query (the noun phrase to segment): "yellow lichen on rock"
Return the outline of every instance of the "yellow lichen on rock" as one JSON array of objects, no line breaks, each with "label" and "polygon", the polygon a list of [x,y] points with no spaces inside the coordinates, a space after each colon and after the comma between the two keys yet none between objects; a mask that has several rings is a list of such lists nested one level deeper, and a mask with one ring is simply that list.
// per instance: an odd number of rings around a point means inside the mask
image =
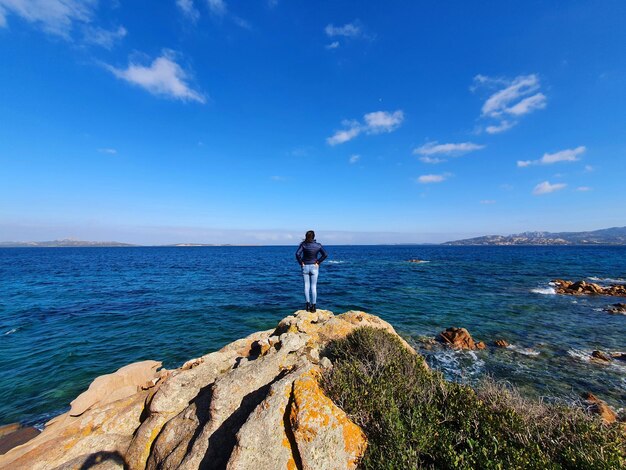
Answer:
[{"label": "yellow lichen on rock", "polygon": [[290,416],[291,425],[301,459],[303,469],[316,469],[320,468],[339,469],[355,468],[367,448],[367,440],[362,430],[348,418],[348,416],[325,395],[318,383],[319,373],[314,370],[295,380],[293,388],[293,400]]}]

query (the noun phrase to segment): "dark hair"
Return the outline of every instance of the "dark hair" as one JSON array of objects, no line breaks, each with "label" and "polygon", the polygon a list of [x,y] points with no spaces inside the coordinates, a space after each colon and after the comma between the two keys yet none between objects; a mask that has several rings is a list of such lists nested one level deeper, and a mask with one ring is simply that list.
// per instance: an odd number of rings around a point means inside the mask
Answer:
[{"label": "dark hair", "polygon": [[308,243],[315,241],[315,232],[312,230],[310,230],[306,232],[304,241]]}]

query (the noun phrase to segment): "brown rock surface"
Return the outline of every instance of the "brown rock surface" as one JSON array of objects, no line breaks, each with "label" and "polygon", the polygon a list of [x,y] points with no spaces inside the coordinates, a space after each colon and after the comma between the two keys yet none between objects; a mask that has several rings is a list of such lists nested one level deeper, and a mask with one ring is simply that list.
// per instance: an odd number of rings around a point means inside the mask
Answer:
[{"label": "brown rock surface", "polygon": [[582,396],[584,400],[588,406],[589,411],[600,416],[604,423],[611,424],[617,421],[618,416],[615,411],[610,408],[605,402],[601,400],[591,393],[589,391]]},{"label": "brown rock surface", "polygon": [[497,347],[504,348],[508,347],[509,345],[509,344],[506,340],[502,339],[499,339],[494,342],[494,343]]},{"label": "brown rock surface", "polygon": [[594,350],[591,355],[592,358],[599,361],[605,362],[609,362],[612,360],[611,356],[610,356],[603,352],[598,350]]},{"label": "brown rock surface", "polygon": [[437,338],[439,341],[456,349],[464,349],[471,350],[487,348],[484,342],[475,342],[466,328],[461,328],[451,327],[441,332]]},{"label": "brown rock surface", "polygon": [[34,427],[24,427],[18,423],[0,426],[0,455],[4,454],[11,449],[27,442],[41,433]]},{"label": "brown rock surface", "polygon": [[[318,353],[329,340],[341,338],[360,326],[381,328],[395,334],[392,326],[377,317],[363,312],[352,311],[337,316],[322,310],[315,313],[299,311],[282,320],[276,329],[256,333],[228,345],[216,352],[188,361],[178,370],[156,372],[161,363],[148,361],[124,367],[114,373],[96,379],[85,393],[72,402],[72,410],[50,421],[37,437],[0,455],[0,468],[24,469],[85,468],[173,469],[220,468],[238,469],[355,468],[366,447],[365,437],[360,429],[324,395],[316,379],[320,367],[330,367],[329,360]],[[402,340],[404,345],[413,352],[412,347]]]},{"label": "brown rock surface", "polygon": [[587,283],[586,281],[582,280],[575,282],[558,279],[551,281],[555,286],[555,290],[557,294],[574,295],[595,295],[618,296],[626,296],[626,284],[613,284],[607,287],[604,287],[594,283]]}]

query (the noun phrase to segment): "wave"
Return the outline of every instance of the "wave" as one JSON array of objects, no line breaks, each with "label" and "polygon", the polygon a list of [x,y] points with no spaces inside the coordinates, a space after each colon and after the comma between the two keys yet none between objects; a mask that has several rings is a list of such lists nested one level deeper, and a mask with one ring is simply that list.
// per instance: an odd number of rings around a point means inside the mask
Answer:
[{"label": "wave", "polygon": [[14,329],[9,330],[4,333],[4,335],[10,335],[18,331],[19,328],[12,328]]},{"label": "wave", "polygon": [[509,345],[508,348],[520,354],[533,357],[541,354],[541,352],[531,348],[525,348],[514,345]]},{"label": "wave", "polygon": [[530,292],[538,294],[547,295],[556,295],[556,290],[552,287],[547,287],[543,288],[539,288],[531,289],[531,291]]},{"label": "wave", "polygon": [[330,260],[326,262],[329,264],[341,264],[345,263],[345,261],[339,260]]},{"label": "wave", "polygon": [[588,279],[595,282],[604,283],[626,283],[626,279],[620,278],[607,278],[591,277],[586,278]]},{"label": "wave", "polygon": [[448,380],[452,380],[464,383],[471,382],[484,373],[485,361],[479,358],[474,351],[460,351],[451,349],[437,352],[431,356],[432,362],[431,366],[435,369],[443,373]]}]

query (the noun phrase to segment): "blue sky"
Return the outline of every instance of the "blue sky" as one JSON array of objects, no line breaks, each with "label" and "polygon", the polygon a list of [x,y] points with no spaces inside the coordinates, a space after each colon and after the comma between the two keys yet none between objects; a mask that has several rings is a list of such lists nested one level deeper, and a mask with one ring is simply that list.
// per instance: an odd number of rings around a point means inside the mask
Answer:
[{"label": "blue sky", "polygon": [[327,243],[434,242],[474,235],[539,230],[584,230],[626,225],[626,3],[622,1],[365,2],[272,0],[177,0],[118,2],[90,0],[0,0],[0,240],[42,240],[68,237],[146,243],[198,242],[217,243],[293,243],[310,227]]}]

